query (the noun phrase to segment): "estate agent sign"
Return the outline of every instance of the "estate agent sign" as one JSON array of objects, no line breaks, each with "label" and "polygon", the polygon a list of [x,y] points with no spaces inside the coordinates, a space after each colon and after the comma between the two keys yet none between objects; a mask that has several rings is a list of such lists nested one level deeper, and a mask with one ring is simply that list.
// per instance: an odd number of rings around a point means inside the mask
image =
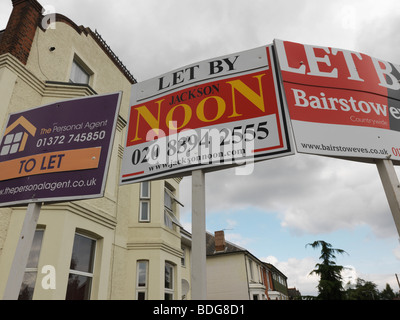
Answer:
[{"label": "estate agent sign", "polygon": [[400,162],[400,66],[357,52],[327,47],[313,46],[279,40],[275,40],[274,45],[278,58],[280,70],[298,152],[340,157],[354,160],[372,162],[376,159],[391,158],[396,165]]},{"label": "estate agent sign", "polygon": [[196,63],[134,85],[132,86],[131,107],[121,174],[121,184],[177,175],[181,176],[189,174],[194,170],[215,170],[254,161],[292,154],[288,133],[286,116],[281,103],[275,71],[272,46],[266,46]]},{"label": "estate agent sign", "polygon": [[0,146],[0,206],[7,206],[21,203],[75,200],[103,196],[105,180],[108,169],[110,150],[112,146],[120,101],[120,93],[69,100],[47,105],[10,115],[5,130]]}]

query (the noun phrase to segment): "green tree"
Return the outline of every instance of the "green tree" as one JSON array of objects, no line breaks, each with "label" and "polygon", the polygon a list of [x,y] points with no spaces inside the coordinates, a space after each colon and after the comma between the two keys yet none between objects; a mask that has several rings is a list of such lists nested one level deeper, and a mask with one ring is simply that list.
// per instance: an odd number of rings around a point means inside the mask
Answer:
[{"label": "green tree", "polygon": [[312,243],[307,244],[306,247],[310,246],[315,249],[321,247],[321,255],[319,258],[323,262],[316,264],[316,265],[314,270],[309,273],[318,275],[321,278],[317,287],[319,292],[318,299],[325,300],[340,300],[344,298],[344,290],[342,284],[342,278],[341,273],[344,268],[343,266],[336,265],[335,261],[336,257],[335,254],[337,253],[342,254],[347,252],[341,249],[332,248],[332,245],[324,241],[320,240]]},{"label": "green tree", "polygon": [[393,290],[387,282],[385,289],[380,292],[380,299],[383,300],[393,300],[396,296],[396,295]]},{"label": "green tree", "polygon": [[380,299],[380,295],[376,284],[370,281],[366,281],[358,277],[355,285],[354,288],[349,287],[346,291],[346,299],[351,300],[378,300]]}]

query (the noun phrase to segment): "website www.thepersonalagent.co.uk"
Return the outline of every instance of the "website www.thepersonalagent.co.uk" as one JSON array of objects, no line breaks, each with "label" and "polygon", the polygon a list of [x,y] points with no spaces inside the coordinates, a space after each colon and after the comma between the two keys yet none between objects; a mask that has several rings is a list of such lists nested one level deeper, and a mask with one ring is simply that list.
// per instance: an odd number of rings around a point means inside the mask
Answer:
[{"label": "website www.thepersonalagent.co.uk", "polygon": [[54,191],[58,189],[73,188],[80,188],[92,186],[96,186],[96,178],[85,180],[72,180],[56,182],[43,182],[39,183],[31,184],[15,187],[6,187],[0,190],[0,195],[14,195],[19,193],[35,191],[46,190]]}]

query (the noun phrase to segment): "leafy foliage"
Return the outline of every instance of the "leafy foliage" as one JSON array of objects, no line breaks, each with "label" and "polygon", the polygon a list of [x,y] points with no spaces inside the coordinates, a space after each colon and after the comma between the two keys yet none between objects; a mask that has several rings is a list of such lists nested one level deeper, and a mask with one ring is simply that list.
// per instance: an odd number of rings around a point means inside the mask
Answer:
[{"label": "leafy foliage", "polygon": [[[336,254],[342,254],[346,253],[345,250],[333,248],[331,244],[321,240],[307,244],[306,247],[310,246],[315,249],[317,248],[321,248],[321,255],[319,258],[322,262],[315,265],[315,269],[309,273],[319,275],[320,279],[317,289],[319,293],[316,299],[321,300],[387,300],[400,299],[400,292],[395,293],[388,283],[386,284],[386,288],[380,292],[377,288],[377,285],[370,281],[366,281],[358,277],[355,285],[347,284],[347,290],[343,289],[341,272],[346,268],[336,264]],[[315,297],[303,297],[300,299],[315,299]]]},{"label": "leafy foliage", "polygon": [[325,300],[340,300],[344,298],[344,290],[342,284],[342,278],[341,273],[344,268],[343,266],[336,265],[335,258],[337,253],[342,254],[346,252],[341,249],[332,248],[332,245],[324,241],[320,240],[312,243],[306,244],[310,246],[315,249],[321,247],[321,255],[319,258],[323,262],[315,265],[316,268],[309,274],[316,274],[321,278],[317,287],[319,292],[318,299]]}]

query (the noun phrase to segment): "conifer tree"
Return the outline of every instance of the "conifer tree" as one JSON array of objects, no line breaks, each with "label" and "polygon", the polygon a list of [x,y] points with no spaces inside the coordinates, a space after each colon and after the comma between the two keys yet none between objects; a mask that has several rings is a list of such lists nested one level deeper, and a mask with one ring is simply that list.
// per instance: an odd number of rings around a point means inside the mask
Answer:
[{"label": "conifer tree", "polygon": [[310,246],[315,249],[316,248],[321,247],[321,255],[319,258],[322,262],[315,265],[315,269],[309,273],[318,275],[321,278],[317,287],[319,292],[318,299],[325,300],[339,300],[343,299],[344,295],[344,290],[342,284],[342,278],[341,273],[344,268],[343,266],[336,265],[335,259],[336,259],[335,253],[339,253],[342,254],[347,252],[343,251],[345,250],[332,248],[332,245],[324,241],[320,240],[312,243],[307,244],[306,247]]}]

